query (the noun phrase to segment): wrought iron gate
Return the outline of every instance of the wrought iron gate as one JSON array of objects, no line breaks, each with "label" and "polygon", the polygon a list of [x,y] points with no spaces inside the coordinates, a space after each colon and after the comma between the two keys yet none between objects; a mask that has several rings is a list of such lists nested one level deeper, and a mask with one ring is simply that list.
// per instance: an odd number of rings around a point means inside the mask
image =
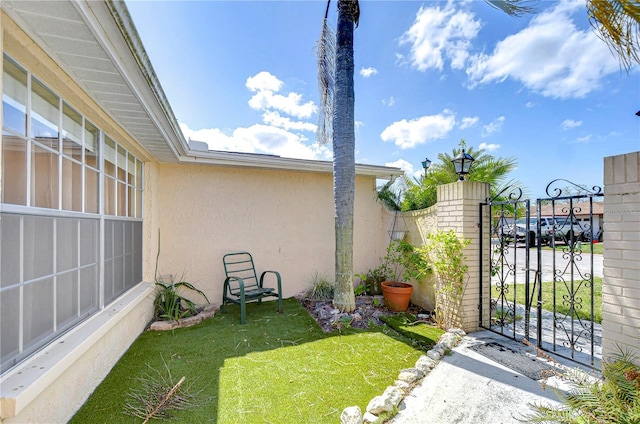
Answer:
[{"label": "wrought iron gate", "polygon": [[[596,201],[603,195],[601,187],[584,188],[567,180],[557,179],[548,184],[546,190],[547,198],[536,199],[534,214],[529,199],[522,199],[522,190],[510,186],[480,205],[480,230],[483,235],[480,247],[480,268],[489,270],[481,280],[479,298],[480,326],[516,340],[525,340],[541,349],[598,369],[601,355],[601,334],[594,307],[596,301],[601,303],[602,255],[593,254],[594,245],[602,241],[601,213],[594,215],[594,206],[600,207],[602,203]],[[485,243],[489,243],[488,254]]]}]

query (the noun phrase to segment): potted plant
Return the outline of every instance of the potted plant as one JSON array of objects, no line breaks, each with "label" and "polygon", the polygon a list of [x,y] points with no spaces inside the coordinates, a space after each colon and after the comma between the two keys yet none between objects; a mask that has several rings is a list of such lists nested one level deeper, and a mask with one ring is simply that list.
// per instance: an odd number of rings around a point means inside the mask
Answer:
[{"label": "potted plant", "polygon": [[382,282],[382,290],[385,300],[385,304],[390,311],[401,312],[407,309],[413,289],[413,286],[407,282],[413,280],[419,281],[428,273],[431,271],[426,258],[426,252],[422,249],[417,248],[406,241],[400,240],[394,240],[389,244],[382,266],[386,269],[387,281]]}]

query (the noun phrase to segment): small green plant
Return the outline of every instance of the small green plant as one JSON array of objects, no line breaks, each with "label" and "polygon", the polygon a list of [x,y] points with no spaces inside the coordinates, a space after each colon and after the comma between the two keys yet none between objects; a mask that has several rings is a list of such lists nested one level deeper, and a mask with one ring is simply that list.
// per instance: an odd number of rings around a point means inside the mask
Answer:
[{"label": "small green plant", "polygon": [[158,265],[160,253],[160,231],[158,231],[158,247],[155,268],[155,283],[157,290],[156,296],[154,300],[154,315],[157,319],[164,320],[178,320],[185,317],[197,315],[198,311],[195,302],[181,295],[180,292],[185,289],[191,290],[202,296],[209,303],[208,299],[204,293],[186,281],[175,282],[173,275],[170,282],[166,282],[158,275]]},{"label": "small green plant", "polygon": [[307,298],[311,300],[320,301],[330,301],[333,299],[334,291],[334,283],[325,276],[321,274],[315,273],[312,279],[312,287],[307,294]]},{"label": "small green plant", "polygon": [[366,290],[366,286],[364,282],[355,287],[354,291],[354,295],[359,296],[364,294]]},{"label": "small green plant", "polygon": [[459,325],[458,320],[458,313],[462,300],[468,267],[465,263],[466,258],[463,253],[464,248],[469,244],[471,240],[458,238],[452,230],[447,232],[439,231],[428,236],[429,243],[424,248],[429,254],[433,264],[433,268],[437,275],[436,291],[436,304],[435,308],[436,320],[439,327],[446,329]]},{"label": "small green plant", "polygon": [[370,270],[366,273],[355,274],[355,276],[359,278],[364,285],[366,290],[366,293],[371,294],[381,294],[381,286],[382,282],[386,281],[388,272],[386,264],[383,263],[378,267]]},{"label": "small green plant", "polygon": [[587,373],[579,369],[573,369],[564,376],[569,382],[571,389],[567,394],[559,393],[564,400],[564,404],[560,406],[551,406],[539,404],[529,404],[535,413],[525,417],[522,421],[536,423],[587,424],[635,424],[640,422],[640,367],[634,364],[635,359],[631,353],[621,351],[613,356],[612,360],[603,362],[602,380],[596,380]]},{"label": "small green plant", "polygon": [[156,281],[157,293],[154,302],[154,313],[155,317],[161,320],[178,320],[185,317],[196,315],[198,312],[195,302],[179,294],[181,289],[186,289],[194,291],[203,297],[209,303],[208,299],[202,291],[196,288],[191,284],[185,281],[173,282],[167,283],[160,281]]}]

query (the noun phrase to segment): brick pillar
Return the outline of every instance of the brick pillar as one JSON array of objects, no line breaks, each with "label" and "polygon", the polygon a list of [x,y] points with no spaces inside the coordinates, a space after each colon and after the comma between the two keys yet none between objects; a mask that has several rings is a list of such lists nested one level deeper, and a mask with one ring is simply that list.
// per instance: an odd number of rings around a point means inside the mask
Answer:
[{"label": "brick pillar", "polygon": [[604,228],[603,283],[602,294],[603,306],[602,337],[603,357],[608,359],[620,349],[628,351],[635,355],[635,362],[640,365],[640,171],[640,151],[628,154],[604,158]]},{"label": "brick pillar", "polygon": [[[439,231],[448,231],[452,229],[458,237],[472,240],[465,249],[464,253],[468,267],[468,278],[461,305],[461,309],[458,313],[459,322],[458,326],[466,332],[478,331],[479,327],[479,301],[480,279],[481,273],[484,274],[482,280],[487,283],[490,278],[488,267],[480,267],[480,228],[479,204],[485,201],[489,195],[489,184],[485,183],[466,181],[459,181],[450,184],[438,186],[437,191],[437,226]],[[485,236],[483,247],[483,256],[487,257],[489,253],[489,220],[486,216],[483,225]]]}]

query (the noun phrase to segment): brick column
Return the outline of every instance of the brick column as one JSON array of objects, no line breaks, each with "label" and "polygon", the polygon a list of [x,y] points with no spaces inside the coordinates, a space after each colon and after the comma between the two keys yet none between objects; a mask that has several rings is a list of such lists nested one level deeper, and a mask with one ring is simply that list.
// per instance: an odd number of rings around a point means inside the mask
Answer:
[{"label": "brick column", "polygon": [[603,286],[602,291],[603,309],[602,334],[603,358],[609,358],[621,349],[635,354],[636,361],[640,366],[640,175],[640,151],[628,154],[604,158],[604,225]]},{"label": "brick column", "polygon": [[[459,322],[458,326],[467,332],[477,331],[479,327],[479,313],[478,309],[479,301],[480,279],[481,273],[484,274],[482,280],[488,283],[490,277],[488,267],[480,267],[480,228],[479,204],[485,201],[489,194],[489,184],[467,181],[459,181],[454,183],[438,186],[437,191],[437,226],[439,231],[448,231],[452,229],[458,237],[470,239],[471,243],[465,248],[464,253],[468,267],[468,278],[461,305],[461,309],[458,313]],[[484,217],[483,227],[485,234],[482,253],[484,257],[488,257],[490,244],[489,239],[489,222],[488,217]]]}]

